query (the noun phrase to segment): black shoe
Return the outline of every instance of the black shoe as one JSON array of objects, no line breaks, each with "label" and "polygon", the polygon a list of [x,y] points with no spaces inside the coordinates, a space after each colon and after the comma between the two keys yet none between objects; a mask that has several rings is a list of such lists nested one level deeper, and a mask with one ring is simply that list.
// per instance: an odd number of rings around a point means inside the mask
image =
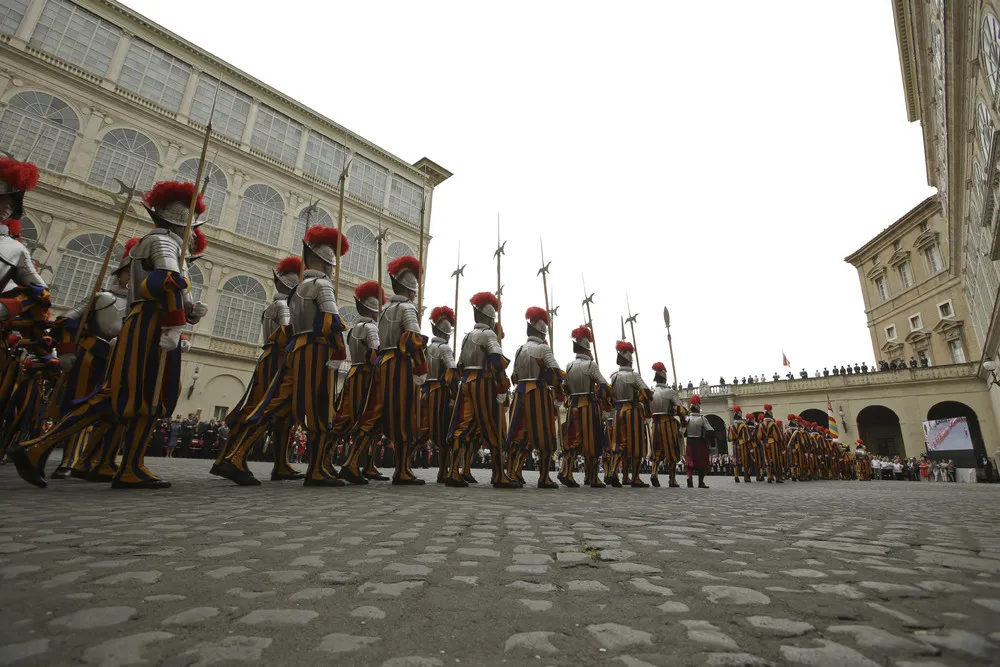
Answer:
[{"label": "black shoe", "polygon": [[369,484],[368,478],[363,475],[353,471],[346,466],[343,466],[337,475],[337,477],[342,480],[351,484],[360,485],[365,485]]},{"label": "black shoe", "polygon": [[456,479],[450,476],[445,479],[443,483],[448,487],[459,488],[466,488],[470,485],[463,479]]},{"label": "black shoe", "polygon": [[14,463],[17,473],[23,480],[40,488],[46,488],[47,484],[41,471],[34,465],[25,449],[16,449],[9,453],[9,459]]},{"label": "black shoe", "polygon": [[296,470],[292,470],[289,472],[272,472],[270,476],[270,481],[295,481],[305,479],[305,473]]},{"label": "black shoe", "polygon": [[645,482],[638,477],[636,477],[634,481],[630,483],[631,488],[649,488],[649,484]]},{"label": "black shoe", "polygon": [[341,487],[345,486],[345,482],[339,478],[329,477],[311,478],[306,476],[303,481],[303,485],[307,487]]},{"label": "black shoe", "polygon": [[517,489],[522,488],[522,484],[514,480],[506,480],[504,481],[499,481],[494,483],[492,487],[499,489]]},{"label": "black shoe", "polygon": [[741,480],[737,477],[733,479],[735,483],[740,483]]},{"label": "black shoe", "polygon": [[111,484],[111,489],[144,489],[153,490],[171,488],[171,483],[165,480],[148,480],[136,482],[126,482],[112,479]]},{"label": "black shoe", "polygon": [[617,475],[613,475],[610,479],[610,486],[617,488],[622,488],[622,483],[619,479]]},{"label": "black shoe", "polygon": [[255,478],[249,471],[240,470],[230,460],[226,460],[218,466],[218,475],[242,486],[251,486],[260,485],[260,481]]},{"label": "black shoe", "polygon": [[566,485],[565,484],[565,476],[561,473],[557,475],[557,479],[558,483]]},{"label": "black shoe", "polygon": [[568,488],[578,488],[581,486],[574,478],[564,477],[562,481],[564,485]]},{"label": "black shoe", "polygon": [[772,482],[773,484],[774,480],[769,478],[768,480],[767,478],[767,483],[771,484]]},{"label": "black shoe", "polygon": [[604,477],[603,482],[606,486],[611,484],[611,476],[606,474]]},{"label": "black shoe", "polygon": [[688,478],[687,481],[687,488],[694,488],[694,486],[692,478]]},{"label": "black shoe", "polygon": [[650,480],[650,484],[654,487],[658,488],[660,487],[660,483],[658,477],[651,477]]},{"label": "black shoe", "polygon": [[394,485],[398,485],[417,486],[425,484],[425,480],[418,478],[414,477],[412,478],[393,478],[391,483]]},{"label": "black shoe", "polygon": [[540,479],[537,485],[537,488],[542,489],[558,489],[560,485],[549,479]]},{"label": "black shoe", "polygon": [[470,485],[474,484],[478,484],[478,480],[470,473],[462,474],[462,479]]},{"label": "black shoe", "polygon": [[745,477],[743,481],[748,484],[752,483],[750,477]]},{"label": "black shoe", "polygon": [[698,488],[708,489],[709,487],[703,482],[699,482],[697,489]]},{"label": "black shoe", "polygon": [[371,481],[390,481],[391,478],[382,474],[378,472],[374,473],[368,473],[364,473],[365,478]]},{"label": "black shoe", "polygon": [[223,476],[220,472],[220,464],[214,462],[209,471],[210,475],[218,476],[222,477]]},{"label": "black shoe", "polygon": [[675,482],[672,482],[668,484],[669,489],[670,488],[680,488],[680,486],[679,484]]},{"label": "black shoe", "polygon": [[597,488],[601,489],[606,488],[606,484],[599,479],[601,478],[596,478],[594,483],[588,484],[592,488]]},{"label": "black shoe", "polygon": [[67,467],[57,467],[57,469],[51,474],[50,479],[66,479],[70,477],[71,468]]}]

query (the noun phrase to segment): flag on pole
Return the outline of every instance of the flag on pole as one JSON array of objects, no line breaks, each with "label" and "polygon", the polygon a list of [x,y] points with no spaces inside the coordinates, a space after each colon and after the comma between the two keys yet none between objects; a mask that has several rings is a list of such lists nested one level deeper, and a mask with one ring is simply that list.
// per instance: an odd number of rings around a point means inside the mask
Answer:
[{"label": "flag on pole", "polygon": [[790,368],[791,366],[790,362],[784,352],[782,352],[783,361],[782,362],[783,366],[788,367]]},{"label": "flag on pole", "polygon": [[827,395],[827,399],[828,427],[834,439],[839,440],[839,431],[836,418],[832,409],[832,405],[828,393]]}]

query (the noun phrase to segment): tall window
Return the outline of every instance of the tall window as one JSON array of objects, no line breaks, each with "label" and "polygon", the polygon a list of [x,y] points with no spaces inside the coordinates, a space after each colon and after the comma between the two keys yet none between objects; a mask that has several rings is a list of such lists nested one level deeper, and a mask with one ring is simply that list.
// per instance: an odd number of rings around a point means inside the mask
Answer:
[{"label": "tall window", "polygon": [[889,299],[888,292],[886,282],[884,277],[879,277],[874,280],[876,289],[881,301],[885,301]]},{"label": "tall window", "polygon": [[386,250],[386,257],[383,272],[383,281],[389,282],[389,275],[387,270],[388,264],[399,257],[409,255],[414,255],[413,250],[405,243],[397,241],[389,244]]},{"label": "tall window", "polygon": [[985,73],[994,96],[996,96],[1000,87],[1000,24],[995,15],[987,12],[984,17],[982,33],[982,50],[984,61]]},{"label": "tall window", "polygon": [[351,245],[351,250],[344,258],[343,268],[353,274],[367,280],[374,277],[376,271],[377,249],[376,235],[369,229],[361,225],[356,225],[351,227],[346,231],[346,235]]},{"label": "tall window", "polygon": [[338,307],[339,314],[342,321],[346,327],[350,327],[357,321],[359,314],[355,305],[344,305]]},{"label": "tall window", "polygon": [[106,75],[113,55],[121,36],[121,29],[67,0],[47,0],[38,23],[30,40],[32,46],[99,76]]},{"label": "tall window", "polygon": [[301,137],[303,129],[299,123],[267,106],[261,105],[258,110],[251,140],[251,147],[271,157],[289,165],[295,165]]},{"label": "tall window", "polygon": [[330,184],[338,183],[343,167],[346,155],[344,146],[316,132],[310,132],[307,142],[306,153],[304,158],[303,169],[306,173],[321,181]]},{"label": "tall window", "polygon": [[986,194],[987,186],[985,174],[977,158],[973,160],[973,185],[975,189],[977,201],[981,204],[986,204]]},{"label": "tall window", "polygon": [[899,265],[898,269],[902,285],[904,289],[908,289],[913,286],[913,279],[911,269],[909,262],[904,262]]},{"label": "tall window", "polygon": [[274,189],[262,184],[253,184],[246,189],[241,205],[235,229],[236,233],[272,246],[276,246],[279,240],[284,209],[284,205],[280,196]]},{"label": "tall window", "polygon": [[19,26],[29,4],[29,0],[5,0],[0,6],[0,32],[10,35],[15,34]]},{"label": "tall window", "polygon": [[20,239],[21,243],[31,251],[33,252],[39,241],[39,233],[37,228],[33,221],[26,215],[22,215],[20,221],[22,226]]},{"label": "tall window", "polygon": [[[191,120],[206,126],[215,100],[215,112],[212,118],[213,130],[238,141],[242,138],[251,106],[251,97],[224,83],[219,86],[219,80],[206,74],[200,74],[189,116]],[[219,95],[216,102],[216,90]]]},{"label": "tall window", "polygon": [[888,340],[896,340],[896,329],[894,325],[890,325],[885,328],[886,338]]},{"label": "tall window", "polygon": [[[204,187],[203,199],[206,206],[206,212],[205,216],[210,224],[218,225],[221,221],[228,185],[226,176],[223,170],[213,163],[206,161],[201,183],[197,184],[200,190]],[[183,161],[178,170],[177,178],[182,181],[192,182],[196,179],[199,161],[196,157]],[[204,186],[206,175],[208,179],[208,185]]]},{"label": "tall window", "polygon": [[423,191],[421,187],[398,176],[393,176],[391,184],[388,207],[391,212],[410,222],[419,223],[423,199]]},{"label": "tall window", "polygon": [[384,201],[388,170],[359,155],[354,155],[350,169],[349,192],[354,195],[381,208]]},{"label": "tall window", "polygon": [[106,133],[98,150],[88,178],[90,183],[99,187],[118,192],[118,186],[114,179],[117,178],[130,185],[138,175],[138,189],[144,192],[152,187],[156,174],[159,157],[157,148],[151,139],[145,135],[131,129],[119,128]]},{"label": "tall window", "polygon": [[262,285],[256,280],[247,276],[235,276],[223,284],[213,330],[213,336],[250,343],[259,343],[261,336],[260,322],[263,311],[266,306],[267,295]]},{"label": "tall window", "polygon": [[204,288],[204,279],[202,271],[197,264],[191,264],[188,268],[188,277],[190,284],[191,295],[194,301],[199,301],[201,300]]},{"label": "tall window", "polygon": [[[95,233],[86,233],[71,239],[61,257],[51,288],[55,303],[65,306],[72,306],[89,297],[98,274],[111,242],[111,237]],[[123,247],[118,243],[114,249],[112,266],[117,265],[123,252]]]},{"label": "tall window", "polygon": [[0,119],[0,148],[23,160],[27,159],[44,168],[59,172],[65,169],[80,126],[76,114],[61,100],[48,94],[39,92],[22,92],[13,96]]},{"label": "tall window", "polygon": [[963,346],[961,340],[956,339],[949,341],[949,347],[953,363],[957,364],[966,363],[966,358]]},{"label": "tall window", "polygon": [[924,251],[930,272],[932,275],[938,273],[943,269],[943,265],[939,247],[937,244],[933,244]]},{"label": "tall window", "polygon": [[984,159],[988,160],[992,145],[994,128],[986,105],[980,102],[978,106],[977,125],[978,135],[981,148]]},{"label": "tall window", "polygon": [[121,87],[154,102],[167,109],[175,111],[179,109],[191,71],[190,65],[166,52],[138,39],[134,39],[129,48],[118,82]]},{"label": "tall window", "polygon": [[[323,209],[317,207],[309,216],[308,225],[306,219],[308,210],[304,208],[297,217],[296,226],[296,231],[290,243],[290,249],[294,252],[300,252],[302,248],[302,241],[308,227],[315,225],[333,226],[333,220],[330,214]],[[351,253],[354,249],[352,243]]]}]

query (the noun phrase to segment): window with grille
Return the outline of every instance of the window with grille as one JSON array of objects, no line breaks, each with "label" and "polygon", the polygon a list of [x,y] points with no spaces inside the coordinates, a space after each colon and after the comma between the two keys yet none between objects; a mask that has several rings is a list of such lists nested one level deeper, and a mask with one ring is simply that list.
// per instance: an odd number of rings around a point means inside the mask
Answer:
[{"label": "window with grille", "polygon": [[22,229],[21,228],[20,242],[31,251],[33,252],[39,241],[39,232],[34,222],[26,215],[22,215],[20,220]]},{"label": "window with grille", "polygon": [[253,184],[246,189],[240,208],[236,226],[236,233],[272,246],[276,246],[279,240],[284,209],[284,205],[280,196],[274,189],[262,184]]},{"label": "window with grille", "polygon": [[99,187],[117,192],[119,187],[115,180],[117,178],[129,185],[138,177],[138,191],[145,191],[151,188],[155,180],[159,157],[157,148],[152,140],[143,134],[131,129],[119,128],[108,132],[103,138],[98,150],[88,178],[90,183]]},{"label": "window with grille", "polygon": [[251,138],[251,147],[271,157],[289,165],[295,165],[303,129],[299,123],[265,105],[261,105],[258,110],[254,128]]},{"label": "window with grille", "polygon": [[[76,237],[70,240],[61,256],[51,288],[53,299],[56,304],[69,307],[75,305],[89,297],[111,242],[111,237],[102,234],[88,233]],[[123,252],[122,244],[116,244],[111,265],[116,266]],[[113,278],[109,273],[105,282],[109,284]]]},{"label": "window with grille", "polygon": [[303,165],[304,172],[323,182],[330,184],[338,184],[343,169],[346,153],[344,146],[316,132],[310,132],[307,142]]},{"label": "window with grille", "polygon": [[[322,208],[318,207],[309,214],[308,207],[302,210],[297,217],[295,234],[290,242],[290,249],[295,253],[301,252],[303,239],[306,232],[307,228],[315,225],[334,226],[334,221],[330,214]],[[353,252],[353,244],[350,251]],[[309,219],[307,224],[307,214]]]},{"label": "window with grille", "polygon": [[[193,301],[201,301],[204,288],[204,279],[202,271],[197,264],[189,264],[187,276],[190,286],[190,292]],[[185,329],[189,331],[193,329],[195,325],[189,323]]]},{"label": "window with grille", "polygon": [[922,329],[922,317],[918,314],[909,317],[908,319],[911,332]]},{"label": "window with grille", "polygon": [[388,264],[400,257],[409,255],[415,256],[412,249],[406,244],[402,242],[397,241],[387,245],[385,263],[383,271],[383,281],[389,284]]},{"label": "window with grille", "polygon": [[374,278],[376,272],[377,252],[376,234],[362,225],[356,225],[349,228],[346,232],[347,238],[351,245],[350,252],[344,256],[342,268],[351,273],[366,280]]},{"label": "window with grille", "polygon": [[950,318],[954,316],[954,312],[951,300],[938,304],[939,314],[941,318]]},{"label": "window with grille", "polygon": [[29,0],[4,0],[0,5],[0,32],[9,35],[14,35],[21,22],[29,4]]},{"label": "window with grille", "polygon": [[[201,181],[198,185],[199,190],[203,190],[203,198],[206,208],[204,216],[209,224],[217,225],[221,222],[227,191],[227,179],[223,170],[213,163],[206,161]],[[199,158],[191,158],[183,162],[178,170],[177,179],[181,181],[192,182],[196,179],[199,163]],[[205,177],[209,178],[208,183],[205,187]]]},{"label": "window with grille", "polygon": [[993,94],[997,95],[1000,84],[1000,21],[991,13],[987,12],[984,17],[982,32],[982,52],[984,60],[985,73]]},{"label": "window with grille", "polygon": [[904,262],[899,265],[898,269],[902,285],[904,289],[908,289],[913,286],[913,280],[911,268],[909,262]]},{"label": "window with grille", "polygon": [[992,122],[986,105],[980,102],[978,106],[977,124],[978,136],[983,156],[985,160],[989,159],[992,143],[994,130]]},{"label": "window with grille", "polygon": [[224,284],[221,292],[212,335],[217,337],[249,343],[261,343],[261,329],[260,322],[263,311],[266,306],[267,294],[260,282],[248,276],[237,276],[230,279]]},{"label": "window with grille", "polygon": [[179,110],[191,71],[191,66],[166,52],[138,39],[134,39],[131,43],[118,81],[118,85],[172,111]]},{"label": "window with grille", "polygon": [[383,206],[388,170],[359,155],[355,155],[351,162],[348,190],[351,194],[379,207]]},{"label": "window with grille", "polygon": [[949,341],[949,347],[951,354],[953,363],[959,364],[966,363],[966,358],[963,346],[961,340],[956,339]]},{"label": "window with grille", "polygon": [[390,190],[388,207],[391,212],[410,222],[419,223],[423,199],[423,191],[421,187],[398,176],[393,176]]},{"label": "window with grille", "polygon": [[987,187],[985,174],[978,160],[973,160],[973,181],[978,203],[983,204],[985,203],[985,196]]},{"label": "window with grille", "polygon": [[122,34],[119,28],[71,2],[64,0],[47,0],[37,25],[30,40],[32,46],[99,76],[106,76],[112,58]]},{"label": "window with grille", "polygon": [[63,172],[67,164],[80,126],[78,118],[71,108],[61,100],[49,94],[38,92],[22,92],[13,96],[0,118],[0,148],[21,160],[27,160],[52,171]]},{"label": "window with grille", "polygon": [[892,340],[896,339],[896,329],[894,325],[891,325],[885,328],[886,338],[888,340]]},{"label": "window with grille", "polygon": [[338,307],[340,317],[344,325],[348,328],[358,321],[359,313],[355,305],[344,305]]},{"label": "window with grille", "polygon": [[879,277],[874,280],[876,289],[881,301],[885,301],[889,298],[887,285],[884,277]]},{"label": "window with grille", "polygon": [[[241,140],[247,123],[252,101],[251,97],[224,83],[220,84],[217,78],[204,74],[200,74],[189,115],[189,119],[206,126],[211,115],[214,131],[236,140]],[[215,101],[215,111],[213,117],[211,110]],[[219,96],[216,101],[216,90]]]},{"label": "window with grille", "polygon": [[925,255],[927,259],[929,270],[932,275],[941,271],[943,267],[940,251],[938,245],[934,244],[925,250]]}]

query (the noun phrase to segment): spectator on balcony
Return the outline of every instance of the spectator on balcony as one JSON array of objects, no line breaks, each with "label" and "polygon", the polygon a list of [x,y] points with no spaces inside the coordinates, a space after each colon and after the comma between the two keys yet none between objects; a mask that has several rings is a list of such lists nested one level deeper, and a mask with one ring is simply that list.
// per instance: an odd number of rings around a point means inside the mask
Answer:
[{"label": "spectator on balcony", "polygon": [[846,370],[846,374],[849,375],[853,374],[853,371],[851,367],[847,365]]},{"label": "spectator on balcony", "polygon": [[824,377],[828,377],[830,374],[829,369],[825,367],[824,367],[823,371],[823,375]]},{"label": "spectator on balcony", "polygon": [[687,384],[687,389],[694,389],[694,387],[693,382],[689,380],[689,381]]},{"label": "spectator on balcony", "polygon": [[918,367],[918,363],[916,359],[915,358],[911,356],[909,362],[909,367],[912,368],[916,368]]},{"label": "spectator on balcony", "polygon": [[745,376],[742,378],[742,382],[743,384],[747,384],[747,378]]},{"label": "spectator on balcony", "polygon": [[862,372],[861,366],[859,364],[855,363],[854,368],[854,373],[859,374]]},{"label": "spectator on balcony", "polygon": [[734,376],[733,383],[733,385],[738,385],[739,383],[739,378]]},{"label": "spectator on balcony", "polygon": [[879,370],[884,372],[885,371],[889,370],[889,364],[884,360],[879,360],[878,365],[879,363]]},{"label": "spectator on balcony", "polygon": [[786,377],[788,380],[792,380],[795,378],[790,370],[786,375]]},{"label": "spectator on balcony", "polygon": [[846,375],[847,373],[846,367],[842,366],[840,368],[840,374],[842,375]]},{"label": "spectator on balcony", "polygon": [[814,377],[819,378],[821,375],[820,371],[817,369],[815,372]]},{"label": "spectator on balcony", "polygon": [[803,368],[800,372],[800,375],[799,373],[801,379],[808,379],[808,372]]},{"label": "spectator on balcony", "polygon": [[861,365],[861,372],[866,374],[869,372],[869,368],[865,362],[864,361]]},{"label": "spectator on balcony", "polygon": [[832,374],[836,376],[837,375],[839,375],[839,370],[837,366],[835,364],[832,370]]},{"label": "spectator on balcony", "polygon": [[923,367],[929,367],[929,358],[926,356],[922,356],[920,360],[920,365]]},{"label": "spectator on balcony", "polygon": [[771,381],[775,382],[779,381],[780,377],[778,373],[776,371],[773,375],[773,380]]}]

